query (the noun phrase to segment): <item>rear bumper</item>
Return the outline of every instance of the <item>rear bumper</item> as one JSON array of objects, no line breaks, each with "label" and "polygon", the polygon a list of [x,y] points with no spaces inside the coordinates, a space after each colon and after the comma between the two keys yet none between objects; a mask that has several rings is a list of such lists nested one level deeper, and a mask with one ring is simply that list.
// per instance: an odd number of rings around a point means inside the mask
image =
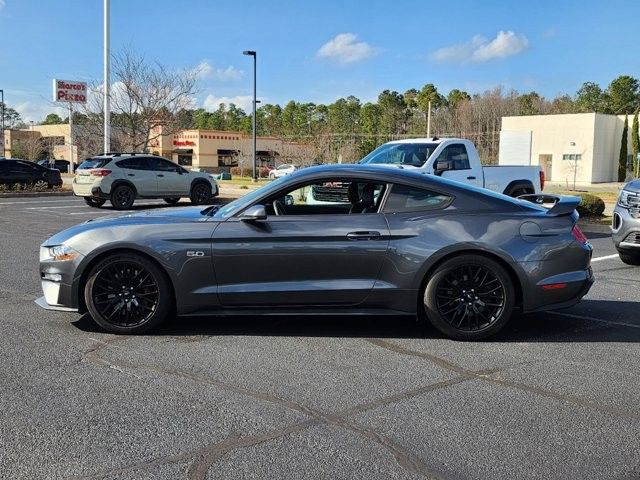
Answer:
[{"label": "rear bumper", "polygon": [[545,291],[542,285],[537,286],[540,290],[540,295],[545,297],[545,302],[548,302],[524,313],[563,309],[573,306],[580,302],[583,297],[589,292],[595,280],[590,266],[589,269],[583,272],[571,272],[571,274],[577,274],[574,280],[566,283],[566,287],[557,290]]}]

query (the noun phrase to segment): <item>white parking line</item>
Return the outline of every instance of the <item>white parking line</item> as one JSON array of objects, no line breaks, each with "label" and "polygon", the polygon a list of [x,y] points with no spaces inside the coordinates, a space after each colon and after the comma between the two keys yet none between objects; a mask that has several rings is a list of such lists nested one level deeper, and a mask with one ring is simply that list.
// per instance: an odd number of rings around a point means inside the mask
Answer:
[{"label": "white parking line", "polygon": [[551,311],[545,312],[550,314],[563,316],[578,319],[592,321],[602,323],[622,326],[636,328],[640,328],[640,324],[634,324],[623,322],[605,320],[593,317],[580,315],[561,312]]},{"label": "white parking line", "polygon": [[613,254],[611,255],[600,257],[594,258],[590,261],[592,262],[596,262],[610,259],[617,258],[620,256],[617,254]]}]

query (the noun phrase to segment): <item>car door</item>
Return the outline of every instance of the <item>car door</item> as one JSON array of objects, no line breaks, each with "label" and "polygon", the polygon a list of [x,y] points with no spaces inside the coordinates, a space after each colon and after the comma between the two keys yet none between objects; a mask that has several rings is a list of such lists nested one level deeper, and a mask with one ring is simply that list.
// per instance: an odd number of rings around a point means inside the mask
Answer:
[{"label": "car door", "polygon": [[[309,214],[313,206],[308,206],[302,215],[268,215],[266,219],[257,221],[244,221],[237,215],[222,223],[216,230],[212,241],[213,259],[220,303],[227,306],[334,306],[359,304],[365,300],[373,288],[384,260],[389,240],[389,231],[384,215],[379,213],[349,214],[347,205],[343,213]],[[332,212],[326,205],[317,205],[321,211]],[[283,197],[300,198],[285,191]]]},{"label": "car door", "polygon": [[474,168],[471,166],[467,150],[464,144],[460,143],[455,143],[447,146],[442,150],[434,162],[434,169],[437,170],[438,164],[446,164],[447,168],[439,173],[442,177],[477,186],[483,187],[483,181],[482,166],[477,166]]},{"label": "car door", "polygon": [[149,157],[148,160],[152,166],[153,170],[156,175],[158,192],[158,196],[188,196],[190,187],[190,180],[185,169],[167,160],[155,157]]},{"label": "car door", "polygon": [[122,169],[123,178],[131,182],[135,187],[139,196],[146,196],[150,197],[157,196],[157,180],[156,173],[152,170],[146,157],[138,156],[134,156],[116,162],[116,165]]},{"label": "car door", "polygon": [[43,177],[42,174],[35,163],[26,161],[16,161],[11,163],[9,170],[12,183],[31,183]]}]

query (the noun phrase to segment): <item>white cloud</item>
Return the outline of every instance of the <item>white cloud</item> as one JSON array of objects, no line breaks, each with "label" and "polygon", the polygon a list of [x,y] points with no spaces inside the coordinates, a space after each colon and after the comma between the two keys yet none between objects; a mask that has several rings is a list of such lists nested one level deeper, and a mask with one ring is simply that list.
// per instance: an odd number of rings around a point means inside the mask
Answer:
[{"label": "white cloud", "polygon": [[350,33],[342,33],[337,35],[323,45],[317,52],[317,56],[321,58],[328,58],[342,64],[348,64],[358,62],[375,56],[379,51],[364,41],[357,42],[357,35]]},{"label": "white cloud", "polygon": [[4,8],[6,5],[6,1],[4,0],[0,0],[0,9]]},{"label": "white cloud", "polygon": [[51,102],[44,101],[40,102],[26,101],[15,106],[15,110],[19,113],[22,120],[28,123],[32,121],[37,123],[43,120],[49,113],[56,113],[62,117],[68,116],[68,108],[53,106]]},{"label": "white cloud", "polygon": [[244,71],[238,69],[231,65],[225,68],[216,68],[209,62],[203,59],[194,70],[197,77],[202,79],[209,78],[213,78],[217,80],[224,81],[238,80],[242,79],[244,75]]},{"label": "white cloud", "polygon": [[509,31],[499,31],[494,39],[490,40],[480,35],[474,36],[470,41],[438,49],[430,56],[435,60],[441,62],[452,62],[456,63],[477,62],[485,62],[493,59],[504,58],[518,54],[522,52],[528,48],[529,42],[526,36]]},{"label": "white cloud", "polygon": [[[231,97],[227,96],[218,97],[210,93],[205,99],[203,103],[204,108],[209,111],[214,111],[223,103],[228,107],[232,103],[241,108],[248,114],[252,112],[252,107],[253,95],[239,95]],[[264,103],[266,99],[259,97],[257,101]]]}]

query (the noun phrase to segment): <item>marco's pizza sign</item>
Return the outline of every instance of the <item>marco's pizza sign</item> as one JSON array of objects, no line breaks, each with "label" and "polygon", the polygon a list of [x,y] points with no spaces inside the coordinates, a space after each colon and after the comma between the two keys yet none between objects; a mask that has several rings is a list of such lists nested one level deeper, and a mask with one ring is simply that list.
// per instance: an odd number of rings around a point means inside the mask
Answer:
[{"label": "marco's pizza sign", "polygon": [[53,102],[80,103],[87,103],[87,83],[85,82],[63,80],[53,79]]}]

